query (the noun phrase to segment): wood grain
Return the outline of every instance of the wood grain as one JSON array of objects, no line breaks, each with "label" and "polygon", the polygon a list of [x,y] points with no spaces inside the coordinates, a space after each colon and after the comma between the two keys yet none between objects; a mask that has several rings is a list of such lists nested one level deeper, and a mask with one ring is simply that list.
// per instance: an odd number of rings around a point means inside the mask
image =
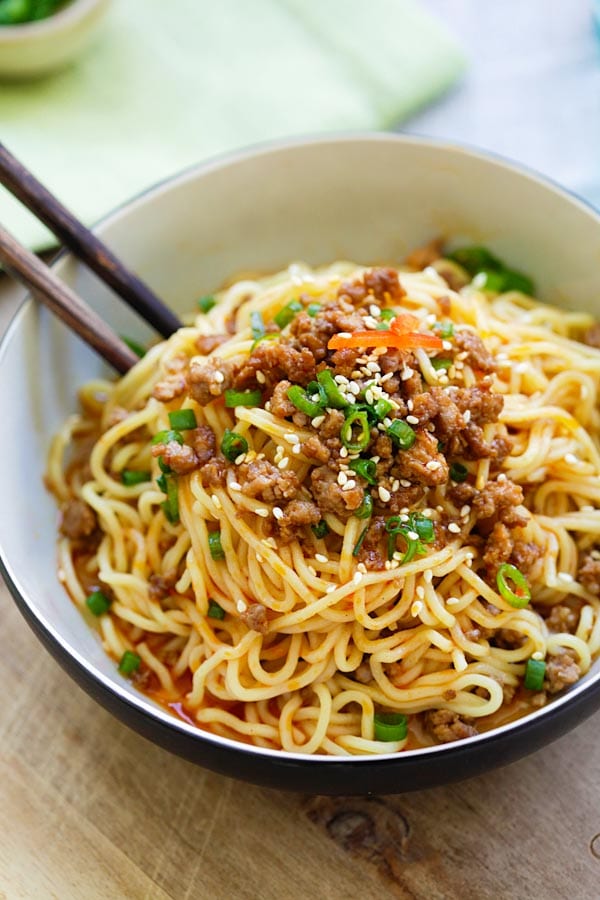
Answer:
[{"label": "wood grain", "polygon": [[[511,766],[461,784],[403,796],[352,798],[303,797],[261,789],[209,773],[166,753],[125,728],[87,697],[58,667],[28,630],[4,586],[0,584],[0,861],[0,898],[11,900],[121,900],[305,900],[454,900],[596,900],[600,894],[600,749],[600,714],[544,751]],[[0,285],[0,329],[17,300]]]}]

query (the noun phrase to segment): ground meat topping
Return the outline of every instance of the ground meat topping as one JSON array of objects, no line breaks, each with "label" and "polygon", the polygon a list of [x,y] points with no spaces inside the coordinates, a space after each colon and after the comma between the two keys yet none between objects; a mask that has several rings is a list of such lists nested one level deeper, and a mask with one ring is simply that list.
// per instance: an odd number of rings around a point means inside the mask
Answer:
[{"label": "ground meat topping", "polygon": [[268,620],[266,607],[259,603],[253,603],[247,607],[245,611],[240,614],[242,621],[246,624],[248,628],[262,634],[266,633],[268,629]]},{"label": "ground meat topping", "polygon": [[313,469],[310,476],[313,496],[320,509],[322,514],[330,512],[341,518],[345,519],[360,506],[364,498],[364,489],[358,485],[350,490],[343,490],[338,482],[335,471],[324,465]]},{"label": "ground meat topping", "polygon": [[321,514],[318,506],[311,501],[301,499],[297,499],[289,502],[282,510],[282,516],[277,520],[277,524],[281,538],[286,542],[297,538],[303,535],[307,526],[316,525],[321,519]]},{"label": "ground meat topping", "polygon": [[428,431],[418,430],[416,434],[416,440],[410,449],[399,453],[396,457],[395,469],[398,473],[398,477],[416,483],[431,486],[443,484],[449,479],[449,467],[445,456],[437,450],[438,441],[436,437]]},{"label": "ground meat topping", "polygon": [[73,540],[85,539],[91,536],[97,528],[97,517],[95,512],[87,503],[80,499],[73,499],[68,501],[62,508],[61,513],[60,530],[63,535]]},{"label": "ground meat topping", "polygon": [[426,712],[424,715],[424,721],[426,729],[439,741],[444,743],[478,735],[477,729],[463,720],[459,715],[449,710],[440,709]]},{"label": "ground meat topping", "polygon": [[582,342],[589,346],[593,347],[600,348],[600,323],[595,323],[588,328],[583,337]]},{"label": "ground meat topping", "polygon": [[184,374],[180,373],[169,376],[155,385],[152,391],[153,398],[165,403],[169,402],[185,393],[187,389],[187,380]]},{"label": "ground meat topping", "polygon": [[544,687],[550,694],[558,693],[566,687],[573,684],[579,680],[581,672],[580,667],[573,652],[569,650],[565,650],[561,653],[548,656],[546,664]]},{"label": "ground meat topping", "polygon": [[[266,341],[259,344],[239,370],[234,379],[234,387],[238,389],[266,385],[267,390],[273,390],[278,383],[285,379],[293,383],[305,386],[316,377],[315,359],[311,351],[303,346],[299,351],[288,344],[281,341]],[[260,382],[257,377],[258,372],[263,373]]]},{"label": "ground meat topping", "polygon": [[489,481],[480,492],[476,494],[471,503],[472,509],[479,523],[480,530],[491,530],[496,522],[501,522],[510,528],[525,525],[528,521],[528,515],[520,510],[524,498],[522,488],[507,478],[503,481]]},{"label": "ground meat topping", "polygon": [[468,330],[460,330],[455,333],[454,340],[456,347],[462,352],[466,353],[465,361],[475,369],[487,373],[493,373],[496,369],[496,363],[479,336],[472,331]]},{"label": "ground meat topping", "polygon": [[287,395],[288,389],[292,386],[290,381],[284,379],[277,384],[274,389],[270,399],[270,410],[272,414],[281,418],[285,418],[292,417],[297,411],[296,407],[289,399]]},{"label": "ground meat topping", "polygon": [[148,591],[150,598],[155,601],[159,601],[168,595],[174,587],[177,580],[177,572],[174,568],[163,574],[151,574],[148,579]]},{"label": "ground meat topping", "polygon": [[201,406],[205,406],[223,394],[225,390],[231,388],[233,382],[234,366],[229,362],[214,356],[201,363],[192,361],[189,367],[188,379],[190,396]]},{"label": "ground meat topping", "polygon": [[170,441],[166,444],[157,444],[152,447],[152,455],[156,457],[160,456],[163,458],[164,464],[168,466],[178,475],[188,474],[198,468],[200,464],[198,457],[193,447],[186,444],[180,444],[176,441]]},{"label": "ground meat topping", "polygon": [[581,561],[577,577],[580,582],[587,591],[596,596],[600,596],[600,553],[596,550],[592,550],[591,552],[584,554]]},{"label": "ground meat topping", "polygon": [[567,604],[557,604],[551,608],[550,612],[546,620],[546,625],[549,631],[553,633],[574,633],[578,626],[580,611]]},{"label": "ground meat topping", "polygon": [[219,488],[224,486],[226,481],[227,465],[223,457],[215,457],[201,467],[200,474],[202,483],[205,488]]},{"label": "ground meat topping", "polygon": [[216,437],[211,427],[207,425],[202,424],[188,433],[188,438],[198,460],[198,465],[203,465],[215,456],[216,452]]},{"label": "ground meat topping", "polygon": [[195,345],[200,355],[208,355],[214,351],[218,347],[230,339],[230,334],[214,334],[212,335],[200,335],[197,339],[196,337]]},{"label": "ground meat topping", "polygon": [[285,499],[293,499],[298,492],[300,485],[298,478],[294,472],[280,469],[265,459],[256,459],[249,462],[245,462],[236,467],[236,480],[240,484],[242,493],[249,497],[259,499],[265,502],[273,502]]}]

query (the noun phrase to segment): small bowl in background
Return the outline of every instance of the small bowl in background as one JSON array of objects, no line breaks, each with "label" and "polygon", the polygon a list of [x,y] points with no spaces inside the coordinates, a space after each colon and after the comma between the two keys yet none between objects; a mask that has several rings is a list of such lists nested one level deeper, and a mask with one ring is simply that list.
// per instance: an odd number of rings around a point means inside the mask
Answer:
[{"label": "small bowl in background", "polygon": [[110,0],[72,0],[66,6],[46,19],[15,25],[0,25],[0,79],[14,80],[39,77],[65,66],[87,47],[109,7]]}]

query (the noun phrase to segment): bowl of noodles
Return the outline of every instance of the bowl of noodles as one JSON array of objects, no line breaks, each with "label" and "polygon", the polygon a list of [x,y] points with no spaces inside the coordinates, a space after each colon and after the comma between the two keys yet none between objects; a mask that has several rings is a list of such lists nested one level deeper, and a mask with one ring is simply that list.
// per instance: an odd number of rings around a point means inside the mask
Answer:
[{"label": "bowl of noodles", "polygon": [[60,323],[29,299],[18,312],[0,346],[0,410],[21,438],[1,442],[0,456],[7,479],[0,530],[1,569],[20,609],[43,643],[80,685],[129,726],[162,746],[216,771],[279,788],[328,793],[401,792],[473,775],[545,746],[600,706],[600,328],[600,219],[594,211],[541,177],[475,151],[406,136],[364,135],[288,142],[242,153],[192,169],[148,191],[101,222],[97,230],[181,315],[185,326],[163,342],[68,255],[60,257],[55,270],[139,350],[140,362],[119,380]]}]

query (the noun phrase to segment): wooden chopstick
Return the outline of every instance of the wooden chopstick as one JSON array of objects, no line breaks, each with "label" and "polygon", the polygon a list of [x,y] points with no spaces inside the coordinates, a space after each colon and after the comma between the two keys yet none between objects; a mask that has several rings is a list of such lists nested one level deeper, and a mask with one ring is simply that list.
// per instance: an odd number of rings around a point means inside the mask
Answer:
[{"label": "wooden chopstick", "polygon": [[142,280],[124,266],[111,250],[88,229],[15,158],[4,145],[0,142],[0,182],[58,237],[61,242],[65,245],[141,316],[163,336],[167,337],[183,325],[180,320],[154,293]]},{"label": "wooden chopstick", "polygon": [[87,343],[122,374],[126,372],[138,361],[138,357],[132,351],[93,310],[89,307],[40,260],[23,246],[8,232],[0,225],[0,261],[13,276],[28,288]]}]

